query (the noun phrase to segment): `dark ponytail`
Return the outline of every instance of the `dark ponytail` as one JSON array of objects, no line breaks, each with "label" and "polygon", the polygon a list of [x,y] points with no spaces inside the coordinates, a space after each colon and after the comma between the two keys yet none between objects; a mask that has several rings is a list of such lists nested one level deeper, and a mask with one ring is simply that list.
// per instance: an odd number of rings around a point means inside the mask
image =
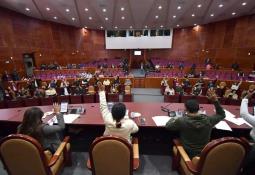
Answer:
[{"label": "dark ponytail", "polygon": [[116,121],[116,128],[121,128],[121,119],[123,119],[125,115],[126,111],[126,108],[124,104],[122,103],[117,103],[113,105],[112,110],[111,109],[113,119]]},{"label": "dark ponytail", "polygon": [[116,128],[121,128],[121,122],[120,121],[116,121]]}]

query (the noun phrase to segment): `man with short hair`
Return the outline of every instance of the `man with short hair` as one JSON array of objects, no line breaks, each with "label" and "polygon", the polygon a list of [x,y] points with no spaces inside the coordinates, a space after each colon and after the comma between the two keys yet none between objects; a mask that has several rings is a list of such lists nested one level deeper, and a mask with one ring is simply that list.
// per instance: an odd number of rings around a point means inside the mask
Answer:
[{"label": "man with short hair", "polygon": [[207,115],[199,113],[199,103],[195,100],[193,99],[186,101],[185,106],[187,112],[184,116],[180,117],[171,118],[166,124],[166,129],[171,130],[175,130],[180,131],[180,139],[186,151],[191,158],[200,154],[202,150],[207,143],[209,143],[212,129],[216,124],[225,118],[225,112],[221,106],[217,99],[217,96],[213,90],[208,90],[208,97],[214,104],[216,110],[216,114],[212,116],[208,117]]}]

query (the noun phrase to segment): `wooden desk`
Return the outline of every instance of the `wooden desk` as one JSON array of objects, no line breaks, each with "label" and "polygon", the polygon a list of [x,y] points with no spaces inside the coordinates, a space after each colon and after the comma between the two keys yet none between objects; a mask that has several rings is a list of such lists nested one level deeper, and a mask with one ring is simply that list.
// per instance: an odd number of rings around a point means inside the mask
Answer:
[{"label": "wooden desk", "polygon": [[[161,106],[167,106],[167,108],[176,111],[179,109],[183,111],[184,109],[184,103],[125,103],[130,115],[131,112],[139,112],[142,116],[133,120],[139,125],[139,127],[145,128],[158,128],[152,118],[154,116],[167,115],[167,113],[161,110]],[[70,107],[77,106],[82,106],[86,109],[86,113],[82,115],[72,123],[67,125],[73,126],[76,125],[82,126],[95,125],[99,125],[103,126],[104,124],[99,107],[99,103],[89,103],[85,104],[75,104],[69,105]],[[4,121],[7,122],[16,122],[20,123],[22,121],[24,112],[29,107],[21,108],[0,109],[0,122]],[[215,114],[214,109],[214,105],[208,104],[203,104],[199,107],[206,111],[207,115],[211,116],[211,115]],[[235,106],[223,105],[223,108],[229,111],[238,117],[239,117],[240,106]],[[239,126],[227,121],[226,121],[232,129],[250,130],[251,128],[245,124]],[[45,112],[52,110],[52,106],[39,106]],[[145,118],[145,124],[141,125],[140,119],[141,117]],[[47,121],[49,118],[48,116],[45,120]]]}]

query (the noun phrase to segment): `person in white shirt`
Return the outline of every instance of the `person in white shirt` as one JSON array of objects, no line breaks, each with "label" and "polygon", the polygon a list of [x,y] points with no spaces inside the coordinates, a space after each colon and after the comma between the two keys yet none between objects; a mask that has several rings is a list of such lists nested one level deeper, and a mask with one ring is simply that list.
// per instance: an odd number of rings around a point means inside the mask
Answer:
[{"label": "person in white shirt", "polygon": [[[248,110],[248,99],[251,98],[254,93],[255,92],[247,92],[247,95],[243,98],[240,109],[240,116],[251,125],[252,125],[252,129],[250,133],[250,135],[253,141],[255,141],[255,116],[250,114]],[[244,163],[243,174],[244,175],[252,175],[255,171],[253,170],[255,170],[254,166],[255,162],[255,145],[254,143]]]},{"label": "person in white shirt", "polygon": [[164,95],[165,94],[166,95],[175,95],[175,91],[171,86],[171,88],[167,85],[165,89]]},{"label": "person in white shirt", "polygon": [[110,85],[110,80],[109,79],[105,79],[103,82],[103,85],[108,86]]},{"label": "person in white shirt", "polygon": [[168,81],[166,77],[164,77],[161,82],[161,86],[168,86]]},{"label": "person in white shirt", "polygon": [[122,137],[126,139],[131,143],[131,134],[137,132],[138,128],[137,124],[126,115],[126,108],[124,104],[122,103],[118,103],[114,104],[110,112],[107,105],[105,92],[104,87],[100,81],[98,84],[99,91],[100,107],[100,108],[105,125],[105,128],[104,135],[112,135]]},{"label": "person in white shirt", "polygon": [[232,84],[231,89],[232,90],[233,90],[237,91],[242,83],[242,81],[241,81],[238,83],[236,82]]}]

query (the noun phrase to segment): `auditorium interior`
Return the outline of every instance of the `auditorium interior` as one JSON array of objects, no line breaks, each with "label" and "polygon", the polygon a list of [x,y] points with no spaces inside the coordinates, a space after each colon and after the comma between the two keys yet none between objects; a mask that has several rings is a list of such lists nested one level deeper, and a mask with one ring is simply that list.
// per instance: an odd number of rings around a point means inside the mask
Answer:
[{"label": "auditorium interior", "polygon": [[[151,175],[226,174],[245,174],[245,165],[255,142],[252,138],[255,122],[249,122],[242,114],[243,104],[247,103],[247,110],[253,116],[255,112],[255,41],[255,0],[53,0],[0,0],[0,175],[21,175],[25,173],[48,175],[117,174]],[[219,112],[215,102],[221,105],[226,117],[217,124],[213,125],[210,134],[210,140],[198,156],[191,157],[182,142],[182,131],[166,129],[169,122],[187,117],[187,105],[188,101],[196,101],[199,105],[198,114],[210,117]],[[61,139],[61,143],[55,153],[45,149],[41,143],[31,135],[20,134],[19,129],[27,110],[33,107],[39,107],[43,112],[42,125],[57,126],[61,124],[55,115],[54,103],[58,103],[66,126],[58,135]],[[103,116],[102,91],[104,91],[107,107],[111,111],[115,105],[121,103],[125,104],[126,117],[138,126],[139,131],[132,134],[132,143],[117,135],[104,136],[108,124]],[[189,130],[187,125],[183,130]],[[249,97],[248,102],[244,101]]]}]

